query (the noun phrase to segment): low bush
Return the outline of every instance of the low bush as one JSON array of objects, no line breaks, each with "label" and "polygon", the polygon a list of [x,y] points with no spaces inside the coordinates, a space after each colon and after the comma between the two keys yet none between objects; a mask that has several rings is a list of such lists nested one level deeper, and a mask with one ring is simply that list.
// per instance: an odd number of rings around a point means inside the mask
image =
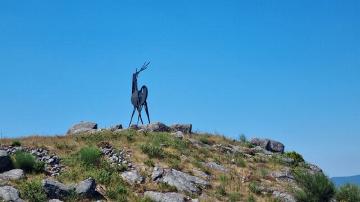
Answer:
[{"label": "low bush", "polygon": [[79,157],[82,163],[87,166],[94,165],[98,165],[100,161],[101,155],[101,153],[99,149],[95,147],[84,147],[86,148],[82,148],[79,152]]},{"label": "low bush", "polygon": [[16,147],[17,147],[21,146],[21,142],[17,140],[14,140],[11,144],[11,146]]},{"label": "low bush", "polygon": [[303,155],[301,155],[298,153],[294,151],[290,152],[288,152],[284,153],[284,156],[290,158],[294,160],[294,164],[297,165],[302,162],[305,162],[302,156]]},{"label": "low bush", "polygon": [[20,194],[21,198],[26,199],[30,202],[42,202],[47,201],[47,197],[46,194],[43,189],[42,185],[40,181],[35,181],[35,180],[33,181],[26,181],[20,185]]},{"label": "low bush", "polygon": [[359,202],[360,200],[360,187],[356,185],[348,184],[341,186],[338,190],[336,194],[336,200],[340,202]]},{"label": "low bush", "polygon": [[306,171],[300,170],[295,170],[294,175],[295,179],[300,189],[295,191],[294,195],[297,201],[302,202],[311,202],[328,201],[334,196],[335,192],[335,187],[334,185],[329,178],[322,173],[318,173],[312,174]]},{"label": "low bush", "polygon": [[160,146],[156,146],[149,144],[143,144],[142,146],[141,144],[141,149],[143,153],[147,154],[150,158],[164,158],[165,154],[163,150]]},{"label": "low bush", "polygon": [[16,168],[22,169],[27,172],[30,172],[34,170],[36,163],[37,162],[34,156],[29,153],[20,151],[19,151],[15,153],[13,157],[13,164],[14,164]]},{"label": "low bush", "polygon": [[106,194],[109,198],[115,200],[119,202],[126,202],[127,200],[128,195],[128,191],[125,186],[121,185],[116,186],[118,187],[112,188],[107,189]]}]

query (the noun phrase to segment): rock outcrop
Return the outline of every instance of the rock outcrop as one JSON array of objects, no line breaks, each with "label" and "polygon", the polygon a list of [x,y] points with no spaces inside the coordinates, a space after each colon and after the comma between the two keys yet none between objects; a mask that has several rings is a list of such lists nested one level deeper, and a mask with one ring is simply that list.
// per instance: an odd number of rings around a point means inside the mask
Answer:
[{"label": "rock outcrop", "polygon": [[48,197],[54,199],[63,199],[70,195],[75,189],[73,186],[68,186],[55,180],[51,179],[46,179],[42,181],[43,188]]},{"label": "rock outcrop", "polygon": [[144,193],[144,196],[147,197],[156,202],[183,202],[187,201],[186,198],[186,196],[182,194],[171,192],[173,193],[164,193],[158,192],[148,191]]},{"label": "rock outcrop", "polygon": [[151,178],[156,179],[157,182],[161,182],[166,183],[177,188],[177,190],[185,192],[194,193],[201,193],[202,189],[207,188],[205,187],[209,186],[209,182],[205,180],[174,169],[163,169],[155,168]]},{"label": "rock outcrop", "polygon": [[93,197],[98,194],[97,193],[95,189],[96,189],[96,183],[94,179],[90,178],[89,178],[77,184],[75,188],[76,193],[80,196],[85,197],[89,197],[89,198]]},{"label": "rock outcrop", "polygon": [[97,130],[98,128],[98,124],[93,122],[80,122],[80,123],[73,125],[67,132],[68,135],[71,135],[80,133],[93,132]]},{"label": "rock outcrop", "polygon": [[171,125],[170,128],[173,132],[181,131],[182,133],[187,134],[191,134],[192,132],[192,124],[173,124],[175,125]]},{"label": "rock outcrop", "polygon": [[0,187],[0,199],[6,202],[25,202],[19,197],[19,193],[18,190],[11,186],[2,186],[4,187]]},{"label": "rock outcrop", "polygon": [[281,143],[280,142],[268,139],[263,139],[255,138],[251,140],[251,144],[258,146],[259,146],[264,149],[271,152],[282,153],[284,152],[285,146]]},{"label": "rock outcrop", "polygon": [[5,180],[17,180],[21,179],[25,177],[24,171],[21,169],[12,169],[14,170],[7,171],[3,173],[0,174],[0,179]]},{"label": "rock outcrop", "polygon": [[0,172],[8,171],[8,170],[12,169],[12,163],[10,158],[7,152],[3,150],[0,150]]},{"label": "rock outcrop", "polygon": [[143,183],[145,179],[143,176],[141,176],[137,170],[130,170],[132,171],[128,171],[121,174],[121,177],[127,182],[132,185],[139,184]]}]

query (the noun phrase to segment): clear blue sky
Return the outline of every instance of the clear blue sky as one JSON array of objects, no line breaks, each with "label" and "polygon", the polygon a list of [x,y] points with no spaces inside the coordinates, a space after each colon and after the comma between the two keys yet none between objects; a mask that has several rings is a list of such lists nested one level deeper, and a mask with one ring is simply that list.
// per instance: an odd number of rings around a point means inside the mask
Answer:
[{"label": "clear blue sky", "polygon": [[221,133],[234,138],[243,133],[250,137],[266,137],[282,141],[288,150],[295,150],[303,154],[306,159],[319,165],[331,176],[360,174],[360,0],[339,1],[328,0],[320,1],[253,1],[122,1],[15,1],[5,0],[0,2],[0,127],[4,137],[15,137],[33,134],[63,134],[70,125],[81,120],[92,120],[105,127],[118,123],[127,124],[132,110],[130,98],[132,72],[146,60],[153,62],[148,70],[140,75],[140,84],[147,84],[150,90],[149,102],[152,119],[167,123],[184,122],[193,124],[196,130]]}]

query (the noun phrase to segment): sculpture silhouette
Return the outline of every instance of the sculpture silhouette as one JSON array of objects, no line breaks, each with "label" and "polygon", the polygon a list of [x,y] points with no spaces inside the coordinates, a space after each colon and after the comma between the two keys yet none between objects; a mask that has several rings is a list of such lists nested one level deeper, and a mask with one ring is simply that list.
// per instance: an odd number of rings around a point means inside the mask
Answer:
[{"label": "sculpture silhouette", "polygon": [[132,104],[134,107],[131,117],[130,123],[129,124],[129,128],[130,126],[136,109],[138,113],[138,119],[137,124],[139,123],[139,119],[140,119],[142,124],[143,124],[143,121],[141,115],[142,108],[144,107],[147,115],[148,121],[150,124],[150,119],[147,102],[148,90],[148,89],[144,84],[141,88],[139,92],[138,88],[138,84],[137,82],[138,76],[142,71],[146,70],[150,62],[145,62],[139,71],[136,68],[136,72],[133,74],[132,81],[132,93],[131,100]]}]

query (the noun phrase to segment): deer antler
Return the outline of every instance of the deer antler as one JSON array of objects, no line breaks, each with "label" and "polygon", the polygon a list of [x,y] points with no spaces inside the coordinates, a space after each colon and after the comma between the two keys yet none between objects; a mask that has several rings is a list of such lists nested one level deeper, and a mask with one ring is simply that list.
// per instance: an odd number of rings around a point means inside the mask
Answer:
[{"label": "deer antler", "polygon": [[143,71],[147,69],[147,68],[150,63],[151,62],[145,62],[142,66],[140,70],[138,71],[136,68],[136,73],[138,74]]}]

